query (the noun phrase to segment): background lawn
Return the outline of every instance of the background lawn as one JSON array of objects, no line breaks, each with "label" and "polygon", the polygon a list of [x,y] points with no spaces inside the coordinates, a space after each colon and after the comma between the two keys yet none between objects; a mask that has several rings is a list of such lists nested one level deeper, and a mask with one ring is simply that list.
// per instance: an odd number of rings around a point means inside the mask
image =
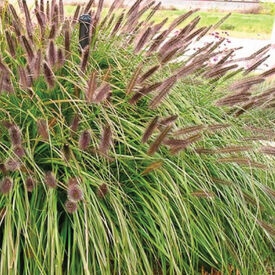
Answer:
[{"label": "background lawn", "polygon": [[[250,14],[234,13],[227,19],[225,23],[220,26],[219,30],[223,31],[227,31],[232,37],[245,38],[266,39],[270,39],[274,20],[274,16],[272,10],[264,10],[270,14]],[[223,12],[212,11],[214,12],[206,11],[202,12],[197,12],[181,25],[184,26],[198,15],[201,17],[201,21],[197,27],[214,24],[227,14]],[[167,25],[169,24],[180,15],[186,12],[185,10],[159,10],[154,17],[154,22],[161,22],[164,18],[168,17],[168,21]],[[68,14],[72,14],[75,10],[75,6],[66,6],[66,10]],[[103,14],[106,14],[107,9],[105,9]]]}]

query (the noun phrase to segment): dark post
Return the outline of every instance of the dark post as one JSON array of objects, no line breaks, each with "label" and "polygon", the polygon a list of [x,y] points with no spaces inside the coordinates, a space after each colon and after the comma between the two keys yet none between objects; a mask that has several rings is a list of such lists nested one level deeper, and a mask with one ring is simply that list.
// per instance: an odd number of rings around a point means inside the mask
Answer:
[{"label": "dark post", "polygon": [[91,20],[91,15],[87,14],[84,14],[80,16],[79,21],[80,25],[79,34],[79,42],[81,49],[84,49],[88,44],[89,46],[89,37],[90,27],[92,19]]}]

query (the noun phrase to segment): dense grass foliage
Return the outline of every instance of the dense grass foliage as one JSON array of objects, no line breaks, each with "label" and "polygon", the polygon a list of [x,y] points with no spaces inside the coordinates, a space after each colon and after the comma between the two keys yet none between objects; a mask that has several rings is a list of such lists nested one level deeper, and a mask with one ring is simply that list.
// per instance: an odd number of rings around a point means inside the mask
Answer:
[{"label": "dense grass foliage", "polygon": [[[92,0],[83,7],[77,7],[73,17],[65,16],[62,1],[45,2],[41,0],[31,12],[24,1],[18,11],[10,4],[2,9],[0,36],[1,55],[0,60],[1,179],[0,190],[0,274],[199,274],[214,268],[224,274],[268,274],[274,262],[274,144],[274,88],[263,80],[274,73],[274,68],[261,74],[250,75],[266,58],[268,47],[244,59],[248,66],[240,68],[240,63],[233,58],[234,50],[220,53],[219,42],[207,45],[186,56],[186,50],[192,48],[196,40],[218,27],[221,22],[211,27],[197,28],[199,17],[187,24],[183,31],[175,33],[179,24],[192,13],[183,15],[167,27],[151,21],[159,6],[154,4],[146,6],[139,0],[128,10],[119,9],[120,1],[116,1],[106,16],[101,16],[103,0],[96,3]],[[78,28],[78,16],[85,13],[92,14],[89,47],[79,49]],[[140,17],[149,8],[152,15],[141,22]]]}]

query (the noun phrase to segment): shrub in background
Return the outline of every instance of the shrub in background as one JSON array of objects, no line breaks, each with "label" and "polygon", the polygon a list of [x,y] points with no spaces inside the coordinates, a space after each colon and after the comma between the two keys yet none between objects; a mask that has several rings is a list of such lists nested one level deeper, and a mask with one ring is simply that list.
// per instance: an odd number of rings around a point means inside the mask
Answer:
[{"label": "shrub in background", "polygon": [[[116,0],[103,16],[103,0],[96,3],[92,0],[82,7],[77,6],[73,17],[66,17],[62,1],[36,1],[32,11],[23,0],[20,13],[10,3],[2,9],[0,37],[1,52],[0,67],[1,170],[0,199],[1,273],[44,274],[193,274],[213,267],[228,275],[234,266],[243,274],[267,274],[274,259],[272,252],[274,245],[274,147],[268,141],[274,141],[274,88],[265,85],[265,78],[273,74],[274,69],[258,74],[248,75],[267,59],[268,46],[242,60],[250,64],[245,68],[239,68],[240,61],[233,58],[235,49],[221,50],[223,38],[196,48],[196,42],[223,23],[226,17],[215,25],[196,28],[200,18],[196,18],[175,33],[184,21],[196,11],[188,11],[167,27],[165,19],[157,25],[151,20],[160,7],[159,3],[138,0],[128,9],[121,9],[122,1]],[[80,50],[78,38],[78,17],[85,12],[92,16],[89,47]]]}]

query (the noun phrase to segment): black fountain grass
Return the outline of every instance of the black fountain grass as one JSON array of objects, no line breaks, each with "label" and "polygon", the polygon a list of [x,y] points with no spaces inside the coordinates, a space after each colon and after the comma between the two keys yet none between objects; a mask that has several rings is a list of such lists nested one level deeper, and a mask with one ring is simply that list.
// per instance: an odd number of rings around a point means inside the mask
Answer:
[{"label": "black fountain grass", "polygon": [[168,26],[166,17],[161,23],[154,23],[154,15],[160,7],[159,2],[138,0],[129,8],[122,7],[123,1],[115,0],[109,9],[103,9],[103,1],[96,2],[91,0],[85,5],[77,6],[73,16],[65,15],[63,1],[36,1],[32,10],[23,0],[18,7],[8,3],[1,9],[0,43],[1,47],[0,62],[0,163],[0,262],[1,274],[199,274],[206,274],[211,270],[217,274],[269,274],[274,260],[274,135],[274,103],[275,88],[265,79],[275,73],[274,67],[264,72],[255,71],[267,58],[269,45],[239,61],[234,58],[235,49],[222,50],[221,45],[224,40],[197,45],[206,35],[224,22],[225,18],[213,26],[197,27],[200,17],[185,22],[197,10],[187,11]]}]

